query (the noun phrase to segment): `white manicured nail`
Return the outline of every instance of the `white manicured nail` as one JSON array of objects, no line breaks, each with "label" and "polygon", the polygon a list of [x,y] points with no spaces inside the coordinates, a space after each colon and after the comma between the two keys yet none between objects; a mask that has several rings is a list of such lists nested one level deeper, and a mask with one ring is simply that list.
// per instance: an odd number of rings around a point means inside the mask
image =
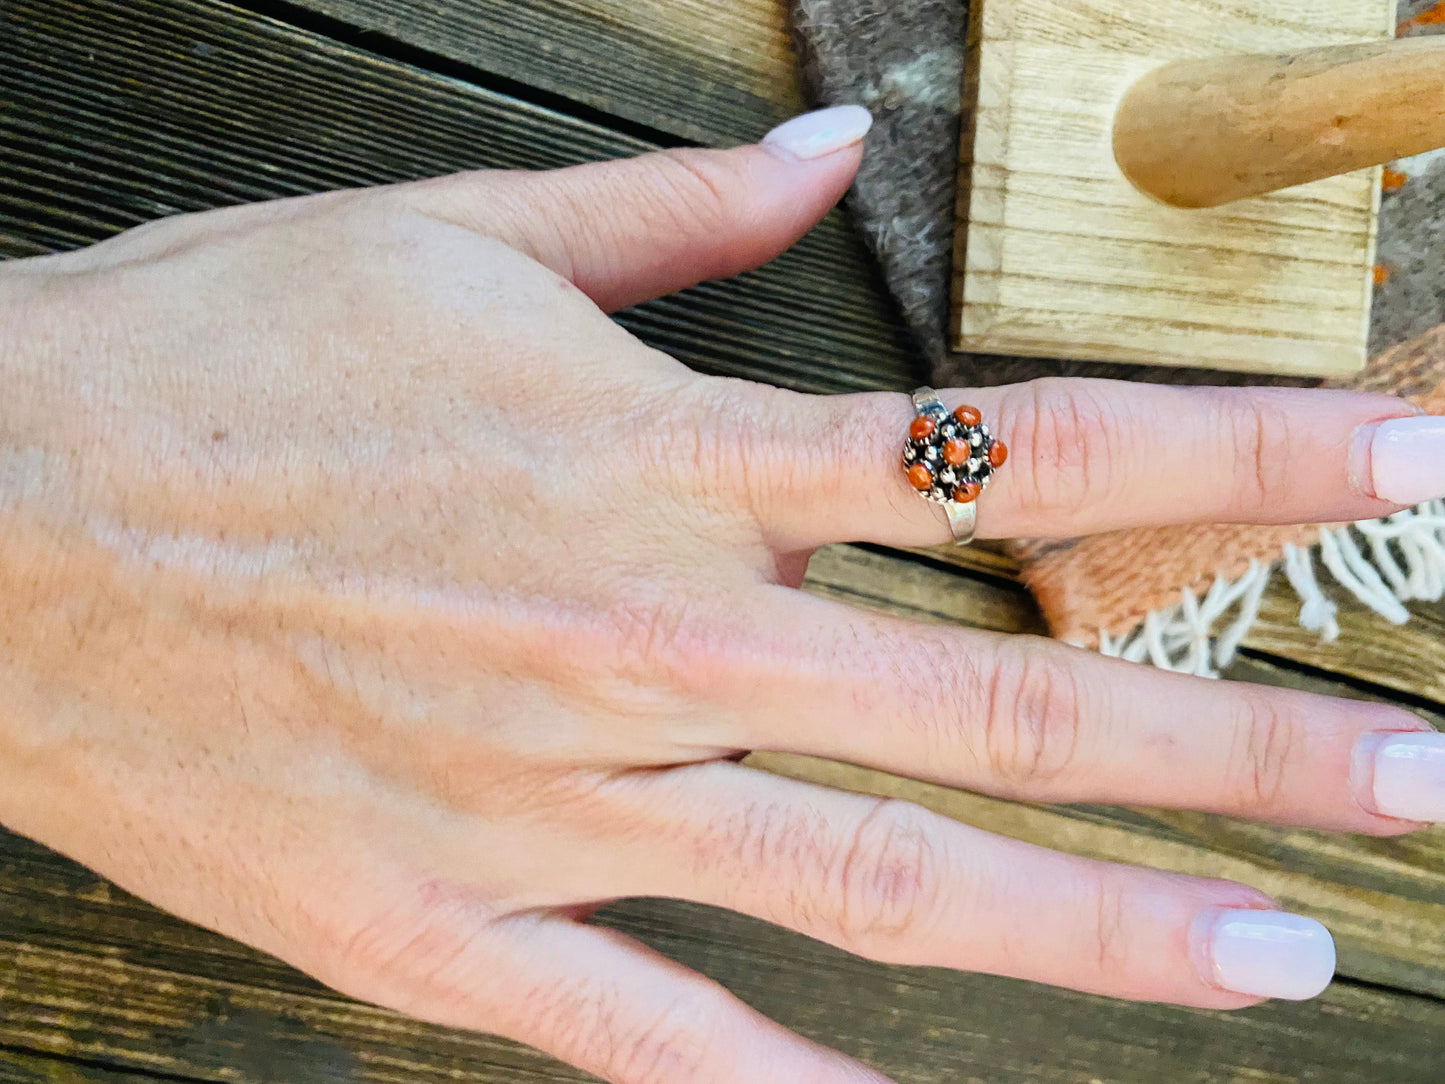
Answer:
[{"label": "white manicured nail", "polygon": [[1375,812],[1383,816],[1422,822],[1445,822],[1445,733],[1427,732],[1411,733],[1371,734],[1360,739],[1358,764],[1373,776],[1368,791]]},{"label": "white manicured nail", "polygon": [[1389,420],[1375,426],[1368,439],[1371,487],[1376,497],[1403,505],[1414,505],[1445,496],[1445,417],[1421,416]]},{"label": "white manicured nail", "polygon": [[1220,909],[1201,916],[1196,935],[1200,942],[1197,949],[1208,983],[1228,991],[1259,997],[1302,1001],[1317,996],[1329,986],[1337,963],[1334,943],[1328,930],[1316,920],[1284,912],[1235,909]]},{"label": "white manicured nail", "polygon": [[820,110],[795,117],[769,132],[762,141],[766,145],[800,160],[810,160],[826,156],[861,141],[873,125],[873,117],[866,108],[856,105],[845,105]]}]

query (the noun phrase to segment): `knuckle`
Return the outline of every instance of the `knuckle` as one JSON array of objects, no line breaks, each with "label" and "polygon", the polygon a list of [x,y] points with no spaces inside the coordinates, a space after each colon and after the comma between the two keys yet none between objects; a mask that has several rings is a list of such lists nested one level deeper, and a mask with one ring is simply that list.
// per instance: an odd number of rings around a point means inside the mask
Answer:
[{"label": "knuckle", "polygon": [[670,1084],[674,1081],[704,1080],[709,1071],[716,1072],[711,1037],[720,1014],[714,998],[701,995],[684,995],[673,1000],[651,1019],[607,1044],[612,1052],[612,1062],[606,1066],[607,1074],[630,1084]]},{"label": "knuckle", "polygon": [[1045,377],[1022,386],[1023,401],[1007,413],[1009,441],[1020,482],[1018,491],[1024,513],[1057,515],[1081,510],[1084,506],[1107,497],[1116,487],[1131,428],[1127,417],[1088,381]]},{"label": "knuckle", "polygon": [[1093,936],[1096,962],[1100,976],[1106,979],[1117,978],[1127,969],[1128,963],[1126,949],[1128,924],[1126,920],[1127,892],[1117,878],[1104,871],[1092,885],[1093,901]]},{"label": "knuckle", "polygon": [[724,697],[749,670],[751,657],[766,645],[711,600],[701,588],[691,593],[674,585],[636,585],[627,601],[619,601],[610,609],[599,652],[600,664],[588,668],[589,700],[619,710],[651,717],[676,714],[680,696],[688,703],[713,703]]},{"label": "knuckle", "polygon": [[[694,849],[697,870],[740,869],[795,886],[811,886],[827,878],[819,875],[829,867],[832,853],[828,824],[822,813],[809,805],[782,800],[746,802],[738,806],[729,815],[712,819]],[[805,891],[791,902],[804,913],[777,915],[783,921],[805,920],[812,909]]]},{"label": "knuckle", "polygon": [[793,391],[736,378],[705,376],[664,397],[650,414],[647,436],[629,447],[650,478],[694,508],[699,492],[709,496],[708,509],[744,517],[764,530],[781,502],[810,498],[814,493],[857,484],[849,472],[856,471],[860,425],[856,416],[840,409],[817,409],[812,400]]},{"label": "knuckle", "polygon": [[1233,728],[1236,752],[1233,758],[1233,775],[1236,781],[1235,789],[1244,808],[1267,808],[1277,800],[1283,791],[1302,731],[1302,721],[1288,708],[1267,695],[1245,692],[1242,696]]},{"label": "knuckle", "polygon": [[1049,649],[1011,644],[1001,647],[985,679],[982,710],[983,758],[996,781],[1021,789],[1055,780],[1069,771],[1079,752],[1085,696],[1078,673]]},{"label": "knuckle", "polygon": [[608,615],[616,650],[615,668],[619,675],[650,679],[659,674],[686,668],[690,656],[698,653],[691,645],[689,626],[690,601],[685,595],[618,602]]},{"label": "knuckle", "polygon": [[619,1021],[623,1000],[621,992],[612,984],[598,981],[586,975],[576,975],[530,986],[518,997],[513,1014],[517,1022],[517,1031],[562,1060],[582,1067],[601,1069],[616,1063],[621,1050]]},{"label": "knuckle", "polygon": [[694,992],[673,998],[649,1018],[634,1009],[635,1000],[614,983],[585,976],[568,977],[528,989],[514,1010],[517,1031],[561,1059],[627,1084],[669,1084],[673,1081],[701,1079],[711,1060],[709,1036],[719,1012],[713,998]]},{"label": "knuckle", "polygon": [[880,799],[852,832],[839,864],[838,936],[843,947],[862,952],[886,948],[929,929],[939,914],[942,889],[941,846],[934,815],[919,807],[894,799]]},{"label": "knuckle", "polygon": [[765,449],[774,412],[771,402],[782,389],[764,389],[739,379],[720,377],[699,377],[686,385],[654,399],[649,405],[647,431],[627,446],[653,483],[692,500],[699,491],[726,499],[745,495],[751,490],[750,477],[767,455]]},{"label": "knuckle", "polygon": [[495,918],[495,912],[468,894],[436,881],[419,884],[410,892],[364,914],[332,922],[317,940],[331,947],[323,952],[328,962],[310,971],[318,978],[342,992],[387,1005],[394,1010],[417,1015],[439,999],[474,998],[477,993],[468,976],[475,971],[479,952]]},{"label": "knuckle", "polygon": [[745,189],[727,158],[694,149],[668,149],[645,158],[651,170],[649,191],[656,193],[649,212],[657,217],[656,224],[706,236],[726,230],[740,218],[739,195]]},{"label": "knuckle", "polygon": [[810,473],[818,465],[808,454],[800,455],[789,413],[795,396],[787,390],[731,378],[712,378],[698,385],[704,399],[695,415],[695,457],[691,465],[695,477],[719,493],[734,496],[756,513],[767,493],[781,485],[788,488],[793,477],[819,477]]},{"label": "knuckle", "polygon": [[539,629],[523,627],[516,638],[526,647],[518,653],[538,677],[574,703],[646,726],[678,722],[683,714],[736,701],[738,691],[786,660],[803,657],[801,648],[782,641],[736,601],[752,586],[745,573],[720,569],[710,581],[685,580],[678,571],[653,565],[612,570],[608,585],[611,598],[558,619],[550,613],[538,621]]},{"label": "knuckle", "polygon": [[1230,508],[1237,513],[1266,507],[1288,490],[1291,456],[1288,418],[1279,407],[1259,395],[1224,394],[1216,397],[1218,403],[1215,426],[1222,437],[1223,451],[1232,467],[1232,491],[1227,496]]}]

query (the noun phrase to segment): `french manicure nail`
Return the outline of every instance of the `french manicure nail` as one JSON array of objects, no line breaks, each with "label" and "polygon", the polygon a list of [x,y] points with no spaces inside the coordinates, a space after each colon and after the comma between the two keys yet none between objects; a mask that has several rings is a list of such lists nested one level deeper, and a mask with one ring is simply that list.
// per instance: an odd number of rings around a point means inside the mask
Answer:
[{"label": "french manicure nail", "polygon": [[810,160],[826,156],[861,141],[873,125],[873,117],[866,108],[856,105],[845,105],[819,110],[798,116],[775,128],[764,137],[762,143],[800,160]]},{"label": "french manicure nail", "polygon": [[1206,981],[1219,988],[1251,996],[1302,1001],[1319,995],[1330,983],[1337,963],[1334,942],[1328,930],[1319,922],[1299,915],[1275,911],[1220,909],[1201,916],[1198,935]]},{"label": "french manicure nail", "polygon": [[1445,822],[1445,733],[1429,732],[1407,732],[1387,734],[1369,734],[1360,739],[1357,756],[1357,773],[1372,777],[1366,790],[1372,801],[1373,811],[1383,816],[1418,822]]},{"label": "french manicure nail", "polygon": [[1368,437],[1369,478],[1375,497],[1402,505],[1414,505],[1445,496],[1445,417],[1419,416],[1388,420],[1375,426]]}]

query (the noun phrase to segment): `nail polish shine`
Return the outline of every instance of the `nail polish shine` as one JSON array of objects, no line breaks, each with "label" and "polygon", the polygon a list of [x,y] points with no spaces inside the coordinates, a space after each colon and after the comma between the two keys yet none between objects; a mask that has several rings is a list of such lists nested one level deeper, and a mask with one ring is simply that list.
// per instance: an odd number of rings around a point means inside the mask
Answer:
[{"label": "nail polish shine", "polygon": [[1373,777],[1370,792],[1373,798],[1374,811],[1384,816],[1419,822],[1445,822],[1445,734],[1432,732],[1367,736],[1366,740],[1375,739],[1372,755]]},{"label": "nail polish shine", "polygon": [[796,117],[769,132],[762,141],[764,145],[780,153],[798,160],[811,160],[823,157],[860,142],[871,128],[874,119],[868,110],[859,105],[844,105],[816,111]]},{"label": "nail polish shine", "polygon": [[1370,439],[1371,473],[1374,493],[1379,498],[1403,505],[1414,505],[1445,496],[1445,417],[1423,416],[1389,420],[1379,424]]},{"label": "nail polish shine", "polygon": [[1236,993],[1272,999],[1303,1000],[1315,997],[1329,987],[1337,962],[1334,941],[1326,928],[1317,921],[1298,915],[1275,911],[1223,909],[1202,916],[1197,936],[1203,941],[1201,956],[1206,971],[1205,980],[1218,987]]}]

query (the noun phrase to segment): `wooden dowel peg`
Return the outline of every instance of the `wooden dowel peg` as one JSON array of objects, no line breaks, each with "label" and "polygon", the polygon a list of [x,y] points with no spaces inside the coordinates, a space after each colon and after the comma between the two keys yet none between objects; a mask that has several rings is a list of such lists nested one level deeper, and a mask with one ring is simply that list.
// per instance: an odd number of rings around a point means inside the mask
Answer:
[{"label": "wooden dowel peg", "polygon": [[1128,91],[1116,113],[1113,144],[1116,162],[1135,187],[1167,204],[1187,208],[1210,207],[1379,164],[1445,146],[1445,36],[1322,48],[1288,55],[1247,55],[1175,62],[1150,73]]}]

